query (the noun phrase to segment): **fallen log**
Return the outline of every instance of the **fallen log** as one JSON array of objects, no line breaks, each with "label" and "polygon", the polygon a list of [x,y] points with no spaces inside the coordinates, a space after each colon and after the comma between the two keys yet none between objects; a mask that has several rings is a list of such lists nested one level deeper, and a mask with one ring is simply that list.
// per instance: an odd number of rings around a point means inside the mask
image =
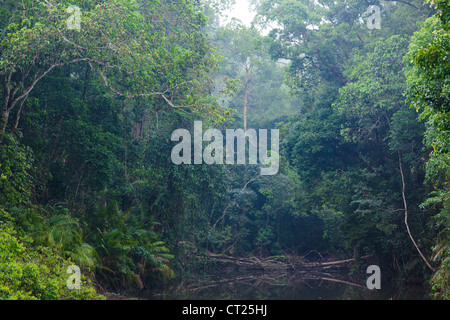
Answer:
[{"label": "fallen log", "polygon": [[311,277],[311,276],[309,277],[305,277],[306,279],[321,280],[333,282],[346,284],[349,285],[361,288],[367,288],[367,287],[357,283],[344,280],[336,278],[327,277],[323,276],[317,276]]},{"label": "fallen log", "polygon": [[[334,266],[347,264],[356,262],[357,259],[353,258],[351,259],[342,260],[326,262],[322,262],[308,263],[304,264],[304,267],[310,268],[319,267],[323,268],[324,267]],[[367,259],[374,256],[372,255],[368,255],[366,256],[358,258],[361,259]]]},{"label": "fallen log", "polygon": [[[244,267],[250,269],[268,271],[295,271],[313,269],[324,269],[348,265],[357,261],[355,258],[342,260],[318,262],[307,262],[303,257],[295,256],[279,256],[263,258],[251,257],[235,257],[216,254],[209,252],[208,256],[218,263],[227,264],[239,267]],[[367,259],[374,256],[372,255],[368,255],[358,259]]]},{"label": "fallen log", "polygon": [[310,274],[306,271],[298,271],[300,272],[284,273],[277,273],[279,272],[269,273],[265,272],[248,275],[243,275],[222,279],[199,279],[190,283],[179,286],[176,291],[182,292],[203,290],[214,287],[220,287],[228,285],[242,284],[256,287],[260,285],[278,286],[283,287],[287,286],[288,287],[294,284],[306,284],[311,280],[315,280],[326,281],[345,284],[361,288],[366,288],[366,287],[358,283],[337,278],[327,274],[328,273],[318,273]]}]

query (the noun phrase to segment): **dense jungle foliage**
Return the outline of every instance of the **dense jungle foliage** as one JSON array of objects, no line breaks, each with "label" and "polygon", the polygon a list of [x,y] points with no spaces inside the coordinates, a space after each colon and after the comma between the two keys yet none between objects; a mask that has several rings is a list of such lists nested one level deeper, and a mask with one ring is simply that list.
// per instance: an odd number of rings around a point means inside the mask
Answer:
[{"label": "dense jungle foliage", "polygon": [[[449,223],[450,213],[450,3],[446,0],[416,0],[394,1],[370,0],[253,0],[257,15],[251,27],[236,20],[223,24],[220,18],[234,1],[203,0],[1,0],[0,5],[0,68],[2,108],[0,139],[0,299],[102,299],[105,292],[153,290],[174,277],[198,273],[214,266],[207,252],[239,256],[301,255],[314,250],[346,258],[374,254],[385,272],[394,279],[431,285],[435,299],[449,299],[450,253]],[[261,176],[258,165],[173,165],[171,133],[182,127],[191,131],[196,120],[203,121],[204,128],[280,129],[280,169],[276,176]],[[81,290],[68,290],[66,268],[71,265],[80,266],[83,277]],[[380,7],[381,28],[369,28],[370,6]],[[70,5],[80,9],[80,28],[68,28],[76,19]]]}]

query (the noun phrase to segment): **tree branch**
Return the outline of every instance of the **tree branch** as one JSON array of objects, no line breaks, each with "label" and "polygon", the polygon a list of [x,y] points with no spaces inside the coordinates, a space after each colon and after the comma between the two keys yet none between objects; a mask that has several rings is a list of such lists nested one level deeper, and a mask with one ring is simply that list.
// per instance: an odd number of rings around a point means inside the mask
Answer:
[{"label": "tree branch", "polygon": [[429,268],[434,272],[434,269],[422,253],[414,239],[411,233],[408,222],[408,210],[406,196],[405,192],[406,188],[405,180],[403,171],[401,154],[398,151],[399,160],[399,164],[402,181],[402,194],[405,210],[405,224],[410,238],[413,244],[420,255]]},{"label": "tree branch", "polygon": [[[211,229],[211,231],[214,230],[219,221],[223,220],[227,212],[227,211],[231,205],[231,201],[230,201],[224,210],[222,215],[214,224]],[[247,188],[250,183],[258,179],[259,177],[260,176],[255,176],[247,182],[244,186],[239,192],[238,194],[242,193]]]},{"label": "tree branch", "polygon": [[165,100],[167,104],[174,108],[186,108],[195,107],[195,105],[177,106],[168,98],[166,97],[165,93],[166,93],[187,83],[188,82],[181,83],[177,85],[162,92],[145,93],[137,94],[125,94],[113,88],[109,83],[107,76],[102,72],[93,66],[92,60],[88,59],[86,60],[91,68],[100,75],[103,80],[104,83],[111,91],[120,96],[130,98],[147,97],[156,96],[160,96]]},{"label": "tree branch", "polygon": [[56,63],[52,64],[49,68],[40,75],[36,75],[33,81],[23,93],[18,97],[13,100],[8,108],[10,112],[14,106],[16,103],[25,98],[26,98],[33,89],[37,83],[38,82],[55,68],[59,66],[62,66],[82,61],[86,61],[89,59],[85,58],[81,58],[79,59],[75,59],[71,61],[63,63]]},{"label": "tree branch", "polygon": [[400,0],[382,0],[384,1],[395,2],[399,2],[405,4],[406,4],[415,8],[416,9],[418,9],[418,7],[408,2]]}]

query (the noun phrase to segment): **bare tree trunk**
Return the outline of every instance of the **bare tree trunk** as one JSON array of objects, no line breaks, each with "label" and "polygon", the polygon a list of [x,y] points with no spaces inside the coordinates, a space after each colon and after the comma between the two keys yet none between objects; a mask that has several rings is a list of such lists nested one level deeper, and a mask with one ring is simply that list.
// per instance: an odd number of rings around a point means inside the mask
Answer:
[{"label": "bare tree trunk", "polygon": [[244,131],[248,130],[247,129],[247,119],[248,101],[248,93],[249,87],[248,89],[249,82],[249,78],[250,78],[249,74],[250,70],[249,71],[249,66],[246,66],[245,72],[246,70],[246,76],[244,88],[244,113],[243,111]]},{"label": "bare tree trunk", "polygon": [[1,134],[2,138],[6,131],[6,127],[9,119],[9,114],[8,110],[4,110],[2,113],[1,122],[0,136]]},{"label": "bare tree trunk", "polygon": [[[211,230],[215,229],[216,225],[222,220],[225,218],[227,211],[232,204],[232,202],[230,201],[224,210],[222,215],[214,224],[211,228]],[[240,190],[239,194],[245,191],[245,190],[251,182],[256,181],[259,177],[260,176],[256,176],[254,177],[248,181],[247,182],[241,190]]]},{"label": "bare tree trunk", "polygon": [[12,72],[10,72],[9,76],[5,76],[3,83],[4,89],[4,94],[3,107],[1,121],[0,135],[1,135],[0,139],[3,140],[3,137],[6,131],[6,128],[9,118],[10,111],[8,107],[9,106],[10,96],[11,96],[10,81],[12,76]]},{"label": "bare tree trunk", "polygon": [[400,171],[402,179],[402,193],[405,211],[405,224],[410,238],[413,244],[420,255],[421,257],[430,269],[434,272],[434,269],[430,264],[426,258],[421,251],[413,237],[409,227],[408,220],[408,210],[406,196],[405,189],[406,191],[406,186],[405,181],[402,164],[402,160],[400,152],[398,152],[399,158],[399,163]]},{"label": "bare tree trunk", "polygon": [[248,95],[247,84],[245,88],[244,99],[244,113],[243,117],[244,125],[244,131],[247,131],[247,109]]},{"label": "bare tree trunk", "polygon": [[27,99],[27,97],[23,99],[20,104],[19,108],[17,112],[16,119],[13,129],[14,131],[17,130],[19,123],[21,115],[23,109],[23,105],[24,105]]},{"label": "bare tree trunk", "polygon": [[[9,118],[11,112],[18,103],[20,103],[21,108],[27,99],[30,93],[38,82],[55,68],[61,66],[72,64],[78,62],[85,61],[89,60],[85,58],[80,58],[64,63],[56,62],[51,65],[50,64],[46,70],[38,70],[34,75],[29,85],[25,86],[25,75],[31,78],[31,76],[29,76],[29,72],[22,76],[22,83],[25,87],[20,90],[20,86],[13,84],[13,71],[10,71],[8,75],[5,75],[3,82],[4,90],[3,106],[1,123],[0,130],[0,134],[3,138],[4,133],[5,135],[7,125]],[[18,112],[19,118],[16,122],[17,124],[20,117],[20,112]],[[15,87],[13,90],[14,85]]]}]

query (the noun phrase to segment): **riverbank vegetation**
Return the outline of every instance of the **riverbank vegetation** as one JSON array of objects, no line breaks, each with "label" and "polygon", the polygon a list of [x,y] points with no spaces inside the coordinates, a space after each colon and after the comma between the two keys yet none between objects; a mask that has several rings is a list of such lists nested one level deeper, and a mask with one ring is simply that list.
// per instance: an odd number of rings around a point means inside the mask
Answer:
[{"label": "riverbank vegetation", "polygon": [[[0,68],[2,112],[0,138],[0,299],[103,299],[102,293],[154,291],[172,279],[211,270],[220,258],[271,263],[270,256],[299,257],[311,251],[332,253],[339,261],[356,261],[369,255],[381,266],[385,278],[430,285],[435,299],[449,299],[450,253],[449,239],[450,109],[449,98],[450,8],[445,0],[372,1],[360,0],[329,1],[253,0],[257,15],[251,27],[235,20],[223,24],[221,18],[233,1],[99,0],[5,0],[0,3]],[[202,121],[205,128],[280,129],[280,169],[276,176],[262,176],[256,165],[173,165],[171,133],[182,127],[192,131],[194,121]],[[80,266],[83,277],[82,290],[69,290],[66,285],[69,265]],[[76,10],[66,11],[71,5],[79,8],[81,24],[76,25]],[[380,19],[380,28],[367,27],[369,19]],[[368,8],[380,8],[380,17],[373,17]]]}]

